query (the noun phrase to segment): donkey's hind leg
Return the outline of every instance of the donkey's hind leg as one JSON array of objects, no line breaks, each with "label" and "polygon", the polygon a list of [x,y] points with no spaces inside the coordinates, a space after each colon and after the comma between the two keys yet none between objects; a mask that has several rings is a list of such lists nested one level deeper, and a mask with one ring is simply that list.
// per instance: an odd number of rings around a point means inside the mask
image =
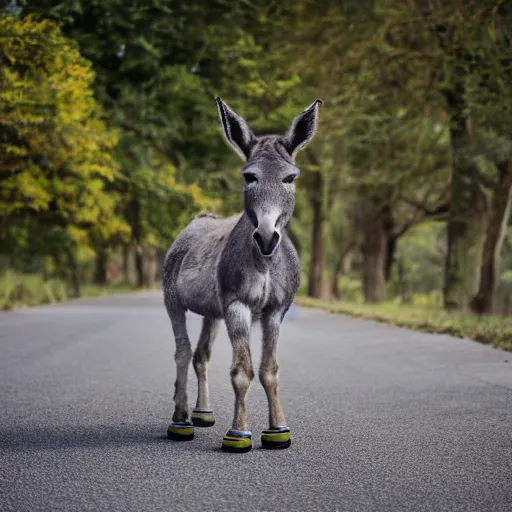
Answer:
[{"label": "donkey's hind leg", "polygon": [[211,348],[218,331],[219,321],[211,318],[205,317],[203,320],[203,324],[197,347],[194,353],[193,360],[193,365],[198,381],[198,392],[196,406],[192,413],[191,418],[194,425],[201,427],[210,427],[214,425],[215,421],[212,409],[210,404],[208,380],[208,364],[211,354]]},{"label": "donkey's hind leg", "polygon": [[188,409],[187,386],[188,369],[192,358],[192,352],[186,326],[186,322],[185,311],[181,309],[176,309],[169,312],[175,339],[176,349],[175,353],[176,371],[175,392],[174,396],[175,408],[172,418],[172,423],[168,429],[168,437],[175,440],[191,440],[194,436],[194,432],[192,424],[188,420]]}]

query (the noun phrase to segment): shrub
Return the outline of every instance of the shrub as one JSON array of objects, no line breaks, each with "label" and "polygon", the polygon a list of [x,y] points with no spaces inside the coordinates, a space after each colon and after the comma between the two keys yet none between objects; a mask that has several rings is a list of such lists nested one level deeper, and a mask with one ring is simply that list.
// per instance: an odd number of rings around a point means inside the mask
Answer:
[{"label": "shrub", "polygon": [[56,279],[51,279],[45,280],[41,274],[18,274],[11,271],[6,271],[0,278],[0,309],[5,310],[11,309],[15,307],[32,306],[63,301],[68,297],[66,284],[62,280]]}]

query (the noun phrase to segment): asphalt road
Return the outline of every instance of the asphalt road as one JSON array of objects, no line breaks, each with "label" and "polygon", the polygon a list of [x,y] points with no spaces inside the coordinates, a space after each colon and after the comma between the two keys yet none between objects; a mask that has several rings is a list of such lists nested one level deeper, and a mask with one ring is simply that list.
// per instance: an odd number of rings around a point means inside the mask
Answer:
[{"label": "asphalt road", "polygon": [[[231,420],[233,397],[229,376],[231,351],[224,327],[214,347],[210,375],[211,391],[217,422],[212,429],[197,429],[195,441],[177,444],[164,437],[171,416],[174,375],[173,340],[170,327],[159,292],[89,300],[0,314],[0,511],[138,511],[220,511],[224,512],[317,511],[458,511],[471,512],[512,511],[512,354],[448,336],[429,335],[295,307],[283,324],[280,349],[281,397],[294,440],[290,450],[270,452],[259,447],[259,432],[268,425],[264,392],[256,380],[250,392],[249,419],[256,445],[250,454],[225,454],[220,449],[222,437]],[[199,318],[190,314],[189,325],[193,340],[199,335]],[[252,343],[255,362],[260,358],[260,346],[256,330]],[[190,402],[195,402],[196,379],[191,369]]]}]

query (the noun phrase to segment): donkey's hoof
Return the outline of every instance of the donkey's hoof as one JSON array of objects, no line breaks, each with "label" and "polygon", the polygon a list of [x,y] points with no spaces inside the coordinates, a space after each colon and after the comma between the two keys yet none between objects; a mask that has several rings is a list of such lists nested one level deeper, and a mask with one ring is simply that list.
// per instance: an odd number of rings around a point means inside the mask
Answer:
[{"label": "donkey's hoof", "polygon": [[238,453],[245,453],[251,450],[252,446],[251,431],[241,431],[230,429],[224,437],[222,445],[222,449],[227,452]]},{"label": "donkey's hoof", "polygon": [[212,427],[215,423],[215,418],[212,410],[202,409],[194,409],[191,415],[191,419],[194,426],[201,427]]},{"label": "donkey's hoof", "polygon": [[283,449],[287,448],[291,445],[291,441],[290,430],[287,426],[277,426],[271,429],[264,430],[261,435],[261,442],[263,447],[271,449]]},{"label": "donkey's hoof", "polygon": [[175,441],[190,441],[194,439],[194,429],[192,423],[188,422],[186,423],[172,423],[168,428],[167,433],[167,437]]}]

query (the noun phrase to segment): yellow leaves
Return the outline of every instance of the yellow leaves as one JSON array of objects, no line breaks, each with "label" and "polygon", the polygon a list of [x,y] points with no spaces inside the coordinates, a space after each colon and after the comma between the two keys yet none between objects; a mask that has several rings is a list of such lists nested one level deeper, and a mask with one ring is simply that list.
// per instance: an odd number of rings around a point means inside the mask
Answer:
[{"label": "yellow leaves", "polygon": [[32,16],[19,19],[0,14],[0,123],[6,128],[0,142],[0,165],[16,173],[3,181],[0,196],[0,212],[2,216],[31,212],[36,216],[43,212],[49,212],[61,222],[69,223],[70,236],[79,245],[87,242],[87,230],[100,223],[102,232],[126,232],[126,226],[115,217],[116,198],[106,191],[107,183],[114,181],[116,167],[111,153],[118,141],[118,134],[107,130],[92,91],[94,75],[89,62],[83,59],[75,45],[64,37],[56,23]]},{"label": "yellow leaves", "polygon": [[145,240],[147,244],[154,247],[158,245],[158,239],[155,233],[151,232],[149,233],[148,233]]},{"label": "yellow leaves", "polygon": [[264,86],[259,82],[255,81],[251,81],[246,84],[246,88],[249,95],[250,94],[256,97],[261,97],[264,95],[266,91]]},{"label": "yellow leaves", "polygon": [[69,225],[66,230],[71,240],[78,246],[83,245],[87,245],[89,240],[88,236],[88,232],[84,229],[79,228],[73,225]]},{"label": "yellow leaves", "polygon": [[211,198],[205,196],[201,188],[197,184],[193,184],[187,187],[186,186],[186,191],[190,194],[195,204],[200,207],[204,209],[210,209],[214,210],[218,208],[221,204],[220,200]]},{"label": "yellow leaves", "polygon": [[214,210],[220,207],[220,201],[206,196],[198,184],[195,183],[188,185],[178,182],[176,178],[176,169],[174,165],[170,163],[165,163],[159,171],[164,178],[164,182],[169,189],[170,194],[173,192],[179,195],[191,196],[192,204],[201,209],[209,209]]},{"label": "yellow leaves", "polygon": [[186,188],[188,188],[188,192],[192,197],[195,203],[200,204],[203,199],[204,201],[204,197],[201,189],[197,184],[193,184]]},{"label": "yellow leaves", "polygon": [[31,201],[33,210],[42,210],[46,208],[51,200],[51,195],[48,190],[44,187],[46,181],[34,168],[32,172],[21,173],[16,176],[17,185],[18,199],[26,201],[28,199]]},{"label": "yellow leaves", "polygon": [[126,242],[130,241],[131,231],[130,226],[120,219],[116,217],[112,217],[109,224],[100,224],[100,227],[103,231],[103,235],[105,239],[111,236],[117,236],[121,241]]},{"label": "yellow leaves", "polygon": [[9,158],[9,156],[16,157],[22,157],[26,156],[27,152],[26,148],[16,146],[12,145],[6,145],[5,148],[5,153]]},{"label": "yellow leaves", "polygon": [[169,188],[170,192],[174,192],[183,195],[188,195],[196,206],[202,209],[210,209],[214,210],[220,206],[220,201],[206,196],[200,186],[195,183],[188,185],[177,182],[175,172],[176,174],[176,168],[171,163],[167,163],[162,167],[166,177],[165,181]]}]

